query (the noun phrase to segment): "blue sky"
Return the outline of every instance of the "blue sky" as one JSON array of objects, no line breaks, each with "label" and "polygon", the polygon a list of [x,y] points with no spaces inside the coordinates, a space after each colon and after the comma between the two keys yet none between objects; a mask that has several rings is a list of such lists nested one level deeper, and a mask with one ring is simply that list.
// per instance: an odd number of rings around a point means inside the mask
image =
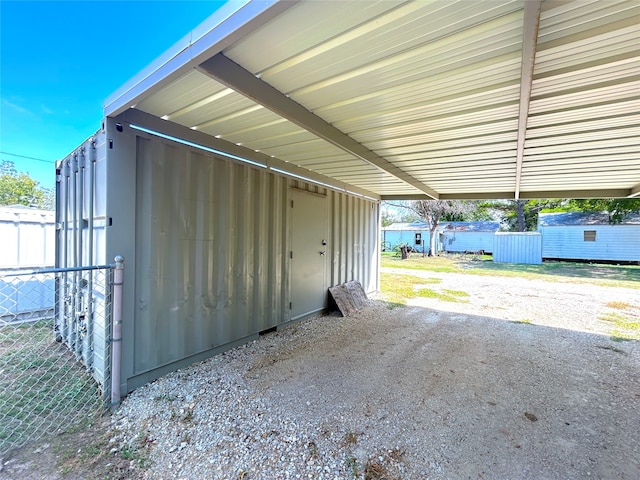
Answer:
[{"label": "blue sky", "polygon": [[102,103],[107,97],[209,16],[224,2],[207,0],[191,1],[16,1],[0,0],[0,152],[0,160],[12,160],[19,171],[27,172],[44,187],[53,187],[55,183],[55,161],[64,157],[99,129],[102,116]]}]

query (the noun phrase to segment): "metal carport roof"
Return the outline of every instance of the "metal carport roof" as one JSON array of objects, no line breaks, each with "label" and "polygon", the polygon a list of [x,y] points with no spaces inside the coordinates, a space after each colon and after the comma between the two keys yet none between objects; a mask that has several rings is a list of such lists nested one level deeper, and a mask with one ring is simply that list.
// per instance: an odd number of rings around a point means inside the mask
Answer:
[{"label": "metal carport roof", "polygon": [[640,195],[640,1],[553,1],[335,1],[248,1],[228,3],[145,70],[105,101],[105,115],[131,119],[156,117],[195,130],[206,145],[276,168],[327,183],[377,198],[441,198],[631,197]]}]

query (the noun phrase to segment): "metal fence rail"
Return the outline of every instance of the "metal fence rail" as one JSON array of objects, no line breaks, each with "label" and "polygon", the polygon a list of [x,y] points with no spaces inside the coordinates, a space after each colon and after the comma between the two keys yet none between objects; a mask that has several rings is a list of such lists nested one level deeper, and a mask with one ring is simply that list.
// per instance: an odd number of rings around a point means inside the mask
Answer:
[{"label": "metal fence rail", "polygon": [[4,456],[8,451],[49,434],[65,430],[103,412],[109,405],[110,393],[110,342],[113,274],[114,266],[105,266],[56,269],[44,269],[0,275],[0,457]]}]

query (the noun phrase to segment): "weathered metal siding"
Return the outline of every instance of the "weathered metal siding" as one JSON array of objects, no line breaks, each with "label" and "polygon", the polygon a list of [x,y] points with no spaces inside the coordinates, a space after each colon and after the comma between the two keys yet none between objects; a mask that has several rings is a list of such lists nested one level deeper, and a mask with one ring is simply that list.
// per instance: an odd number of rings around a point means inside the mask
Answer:
[{"label": "weathered metal siding", "polygon": [[512,232],[496,232],[494,235],[493,262],[532,264],[542,264],[542,238],[539,232],[524,232],[520,233]]},{"label": "weathered metal siding", "polygon": [[[540,226],[539,230],[542,234],[542,258],[619,261],[640,261],[640,225],[567,225],[565,226]],[[596,241],[584,241],[584,231],[596,231]]]},{"label": "weathered metal siding", "polygon": [[1,207],[0,212],[0,237],[2,241],[2,247],[0,251],[0,269],[28,269],[46,266],[54,266],[55,256],[55,212],[51,211],[39,210],[23,207]]},{"label": "weathered metal siding", "polygon": [[442,234],[442,249],[448,252],[459,252],[483,250],[489,253],[493,252],[494,244],[494,232],[477,232],[451,231],[445,230]]}]

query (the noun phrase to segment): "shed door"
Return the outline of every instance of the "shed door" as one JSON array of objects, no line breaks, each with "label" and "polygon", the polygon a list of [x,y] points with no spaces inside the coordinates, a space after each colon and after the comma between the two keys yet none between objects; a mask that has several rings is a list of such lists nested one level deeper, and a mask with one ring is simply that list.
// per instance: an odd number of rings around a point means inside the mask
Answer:
[{"label": "shed door", "polygon": [[291,249],[291,319],[318,311],[325,307],[326,291],[325,274],[326,270],[328,233],[327,228],[327,197],[294,190],[292,194],[292,214]]}]

